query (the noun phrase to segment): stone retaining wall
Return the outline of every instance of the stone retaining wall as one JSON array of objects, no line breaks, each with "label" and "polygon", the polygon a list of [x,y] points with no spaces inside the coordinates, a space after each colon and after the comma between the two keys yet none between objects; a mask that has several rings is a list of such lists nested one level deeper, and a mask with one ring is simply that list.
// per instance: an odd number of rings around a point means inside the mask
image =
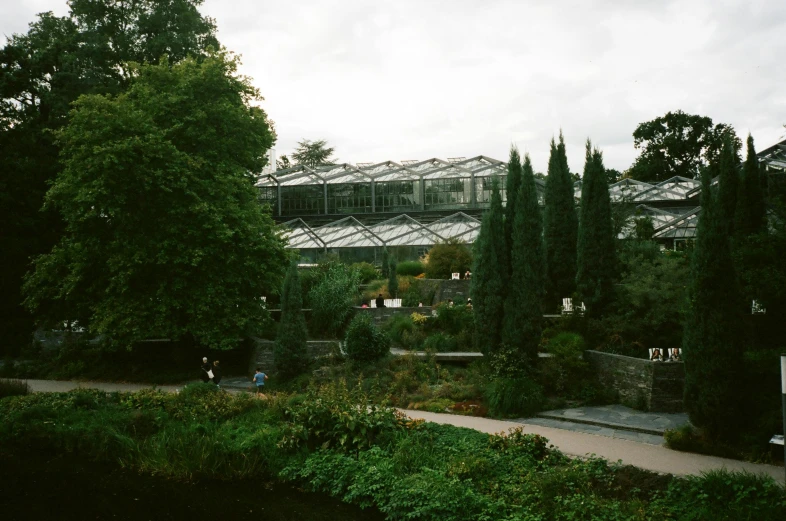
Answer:
[{"label": "stone retaining wall", "polygon": [[648,360],[589,350],[584,352],[584,357],[599,377],[601,383],[615,389],[623,401],[636,402],[643,398],[650,412],[683,412],[684,366],[682,362],[652,362]]},{"label": "stone retaining wall", "polygon": [[[275,364],[273,352],[274,345],[273,341],[254,338],[255,344],[251,356],[249,368],[252,373],[256,367],[260,367],[264,372],[269,371],[275,371]],[[335,353],[339,348],[338,341],[322,340],[317,341],[307,341],[309,355],[312,359],[330,356]]]},{"label": "stone retaining wall", "polygon": [[408,316],[415,312],[430,316],[432,311],[430,307],[425,307],[421,308],[417,307],[399,307],[395,308],[389,307],[384,308],[355,308],[355,313],[367,313],[372,315],[375,325],[379,327],[383,323],[394,315],[403,315]]},{"label": "stone retaining wall", "polygon": [[452,299],[456,302],[463,302],[470,297],[470,280],[464,279],[458,280],[444,280],[440,283],[436,293],[434,302],[435,304]]}]

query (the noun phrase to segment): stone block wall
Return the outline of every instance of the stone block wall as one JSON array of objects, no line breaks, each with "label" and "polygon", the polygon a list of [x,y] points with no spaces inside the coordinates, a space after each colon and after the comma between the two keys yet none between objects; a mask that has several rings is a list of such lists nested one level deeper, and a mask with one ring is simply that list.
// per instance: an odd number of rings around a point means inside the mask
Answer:
[{"label": "stone block wall", "polygon": [[[256,367],[260,367],[264,372],[274,372],[276,368],[273,354],[274,342],[257,338],[253,340],[255,343],[250,360],[249,369],[252,374]],[[321,340],[317,341],[307,341],[309,357],[313,359],[330,356],[338,351],[339,345],[338,341]]]},{"label": "stone block wall", "polygon": [[463,302],[470,297],[470,280],[461,279],[459,280],[445,280],[441,281],[437,290],[434,301],[434,305],[451,299],[457,302]]},{"label": "stone block wall", "polygon": [[650,412],[683,412],[684,364],[680,362],[652,362],[648,360],[589,350],[584,352],[585,359],[596,373],[603,385],[610,386],[618,392],[622,401],[638,402],[642,396]]},{"label": "stone block wall", "polygon": [[356,313],[367,313],[372,315],[375,325],[379,327],[383,323],[394,315],[401,315],[408,316],[415,312],[417,312],[429,316],[432,311],[430,307],[425,307],[421,308],[417,307],[399,307],[395,308],[387,307],[385,308],[355,308]]}]

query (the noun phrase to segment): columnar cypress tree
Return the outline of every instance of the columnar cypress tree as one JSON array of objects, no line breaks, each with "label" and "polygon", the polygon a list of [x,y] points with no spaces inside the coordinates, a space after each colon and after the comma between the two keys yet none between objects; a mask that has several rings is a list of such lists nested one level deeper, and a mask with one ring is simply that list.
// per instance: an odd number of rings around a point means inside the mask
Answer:
[{"label": "columnar cypress tree", "polygon": [[730,140],[726,140],[723,145],[719,155],[718,167],[715,169],[718,173],[719,177],[718,185],[717,210],[715,215],[718,219],[725,227],[726,233],[730,235],[734,233],[734,224],[737,196],[739,185],[738,160],[734,146]]},{"label": "columnar cypress tree", "polygon": [[480,233],[476,241],[471,284],[471,293],[473,300],[474,317],[478,334],[477,345],[483,353],[490,353],[497,349],[501,341],[501,335],[507,279],[507,256],[505,239],[503,210],[498,179],[493,179],[492,184],[492,197],[490,210],[484,214]]},{"label": "columnar cypress tree", "polygon": [[547,309],[557,306],[561,298],[568,297],[575,291],[576,271],[576,254],[578,230],[578,221],[575,208],[573,183],[568,166],[563,136],[561,132],[558,145],[552,140],[545,190],[545,208],[543,220],[544,232],[544,245],[546,260]]},{"label": "columnar cypress tree", "polygon": [[383,248],[382,262],[381,273],[382,277],[389,277],[389,254],[387,248]]},{"label": "columnar cypress tree", "polygon": [[710,175],[704,174],[702,181],[702,208],[698,224],[696,245],[693,253],[689,291],[689,305],[683,338],[683,352],[686,372],[685,389],[685,406],[694,425],[704,428],[709,436],[715,439],[733,441],[739,429],[743,403],[741,390],[742,352],[740,329],[743,319],[738,288],[731,255],[726,219],[723,215],[720,197],[714,198],[710,188]]},{"label": "columnar cypress tree", "polygon": [[[513,222],[513,246],[511,252],[511,275],[505,307],[502,339],[504,343],[518,354],[526,367],[534,365],[537,359],[538,346],[541,336],[542,310],[541,306],[544,290],[544,267],[545,261],[542,242],[542,226],[534,175],[529,156],[525,155],[521,185],[516,196],[516,212]],[[513,195],[508,192],[508,201]]]},{"label": "columnar cypress tree", "polygon": [[589,314],[596,317],[600,316],[612,298],[613,290],[613,280],[616,260],[609,192],[601,153],[598,149],[592,150],[591,143],[588,139],[586,146],[585,166],[583,178],[580,217],[577,248],[577,274],[576,281],[577,291],[588,309]]},{"label": "columnar cypress tree", "polygon": [[522,169],[521,160],[518,150],[515,146],[511,146],[506,181],[506,195],[507,199],[505,211],[505,234],[508,251],[511,251],[513,243],[513,224],[516,213],[517,197],[518,192],[521,185]]},{"label": "columnar cypress tree", "polygon": [[307,345],[307,328],[302,312],[302,299],[301,286],[296,262],[292,262],[287,272],[285,279],[281,297],[281,319],[274,348],[274,359],[278,371],[286,377],[296,376],[306,370],[309,364]]},{"label": "columnar cypress tree", "polygon": [[755,150],[753,137],[749,134],[747,141],[747,156],[743,167],[742,178],[739,183],[735,215],[735,234],[740,237],[754,235],[766,229],[766,211],[761,179],[761,172]]},{"label": "columnar cypress tree", "polygon": [[391,298],[396,298],[398,290],[397,267],[397,262],[395,258],[391,258],[389,263],[388,286],[388,291]]}]

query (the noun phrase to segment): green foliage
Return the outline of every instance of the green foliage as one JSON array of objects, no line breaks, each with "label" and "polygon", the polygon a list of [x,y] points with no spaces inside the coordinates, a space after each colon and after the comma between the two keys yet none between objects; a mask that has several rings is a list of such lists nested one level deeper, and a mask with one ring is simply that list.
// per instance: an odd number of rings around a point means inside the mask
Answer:
[{"label": "green foliage", "polygon": [[458,350],[457,342],[455,337],[441,333],[435,333],[425,338],[423,345],[424,350],[436,352],[454,352]]},{"label": "green foliage", "polygon": [[737,197],[740,183],[738,170],[739,168],[739,159],[736,153],[734,144],[730,141],[726,141],[721,150],[717,164],[710,164],[711,172],[718,172],[718,189],[715,203],[722,217],[720,223],[725,229],[726,233],[733,236],[735,232],[734,227],[735,212],[737,205]]},{"label": "green foliage", "polygon": [[615,271],[615,245],[611,219],[611,204],[602,159],[602,154],[598,149],[592,150],[591,143],[588,139],[586,146],[585,166],[582,184],[581,211],[577,250],[577,265],[576,284],[577,292],[587,308],[587,316],[598,317],[602,316],[613,297],[613,283]]},{"label": "green foliage", "polygon": [[359,279],[360,284],[366,284],[370,282],[379,278],[380,274],[379,270],[372,264],[367,262],[361,262],[359,263],[354,263],[350,265],[350,268],[358,272]]},{"label": "green foliage", "polygon": [[501,342],[502,321],[504,314],[504,304],[506,295],[508,258],[504,233],[504,218],[498,181],[495,177],[492,181],[492,193],[490,210],[484,214],[480,232],[474,244],[475,252],[471,283],[471,294],[473,303],[476,331],[482,331],[486,333],[477,336],[477,345],[481,352],[488,354],[497,349]]},{"label": "green foliage", "polygon": [[326,140],[321,140],[311,141],[304,139],[299,141],[296,149],[291,155],[296,165],[304,165],[312,168],[325,165],[331,165],[335,163],[336,159],[333,155],[335,150],[333,147],[328,147]]},{"label": "green foliage", "polygon": [[383,248],[382,260],[381,273],[384,278],[386,278],[389,276],[390,268],[390,257],[387,248]]},{"label": "green foliage", "polygon": [[424,273],[425,273],[425,268],[422,262],[418,261],[405,261],[397,264],[396,268],[398,276],[410,276],[415,277]]},{"label": "green foliage", "polygon": [[22,380],[0,379],[0,399],[12,396],[23,396],[31,393],[28,382]]},{"label": "green foliage", "polygon": [[545,189],[545,207],[543,217],[543,241],[545,253],[546,272],[547,310],[554,310],[562,298],[573,295],[575,290],[576,272],[576,252],[578,232],[578,220],[575,208],[573,182],[568,166],[563,136],[560,131],[559,145],[552,140]]},{"label": "green foliage", "polygon": [[[507,250],[512,251],[514,247],[514,227],[515,217],[518,213],[519,197],[519,193],[523,178],[523,173],[521,159],[518,149],[513,145],[511,145],[509,159],[507,166],[506,187],[506,191],[507,199],[505,211],[505,234]],[[508,273],[512,272],[513,259],[509,259],[511,264],[508,268]]]},{"label": "green foliage", "polygon": [[384,357],[389,353],[390,345],[390,338],[375,326],[371,313],[358,312],[355,316],[347,329],[346,338],[346,353],[348,358],[353,361],[360,362],[369,362],[377,360]]},{"label": "green foliage", "polygon": [[735,233],[740,237],[745,237],[766,231],[767,220],[766,215],[766,206],[762,184],[762,178],[761,169],[755,152],[753,137],[749,134],[747,140],[747,157],[742,170],[742,178],[739,183],[735,213]]},{"label": "green foliage", "polygon": [[[693,424],[704,429],[710,440],[735,441],[741,429],[740,420],[744,410],[744,396],[740,393],[742,369],[742,304],[731,256],[728,233],[728,207],[722,206],[720,196],[713,198],[711,194],[709,176],[705,174],[702,181],[702,207],[697,230],[697,240],[692,260],[688,310],[683,339],[683,356],[686,371],[685,390],[685,406]],[[731,168],[729,144],[722,153],[721,168]]]},{"label": "green foliage", "polygon": [[421,348],[426,335],[420,327],[415,324],[410,316],[402,315],[395,315],[382,324],[382,330],[390,339],[394,345],[410,350],[416,350]]},{"label": "green foliage", "polygon": [[687,114],[679,110],[640,124],[633,133],[635,148],[641,149],[641,153],[630,170],[631,177],[640,181],[651,182],[663,181],[675,176],[690,178],[698,178],[701,170],[716,158],[724,139],[731,137],[735,140],[735,146],[738,150],[740,145],[732,126],[725,124],[713,124],[712,118]]},{"label": "green foliage", "polygon": [[390,262],[389,268],[388,279],[388,291],[390,295],[393,299],[397,298],[399,285],[397,273],[397,263],[394,257]]},{"label": "green foliage", "polygon": [[199,61],[189,58],[177,64],[143,65],[135,69],[129,90],[117,96],[86,95],[76,102],[68,125],[56,134],[64,169],[47,194],[47,207],[57,209],[66,223],[66,231],[55,249],[35,259],[35,270],[26,280],[27,305],[45,322],[54,323],[75,319],[120,347],[147,338],[193,338],[203,345],[228,348],[240,337],[255,333],[269,317],[260,296],[272,294],[279,286],[285,263],[284,240],[276,233],[274,223],[258,204],[251,173],[264,167],[264,153],[275,140],[265,112],[250,103],[261,96],[237,71],[238,61],[224,53],[213,53]]},{"label": "green foliage", "polygon": [[450,279],[452,273],[464,273],[472,267],[473,263],[473,256],[472,252],[466,243],[457,238],[450,238],[433,246],[428,252],[425,269],[426,277],[430,279]]},{"label": "green foliage", "polygon": [[406,290],[403,290],[401,295],[402,301],[402,306],[407,307],[417,307],[421,302],[425,307],[430,306],[434,299],[439,285],[439,281],[422,279],[411,279],[409,286]]},{"label": "green foliage", "polygon": [[491,412],[496,415],[507,416],[531,416],[540,411],[545,401],[543,394],[543,390],[539,384],[527,377],[505,377],[493,380],[486,387],[486,398]]},{"label": "green foliage", "polygon": [[290,378],[304,372],[309,366],[309,359],[307,343],[307,330],[305,320],[302,313],[302,297],[297,264],[292,262],[287,272],[284,282],[284,286],[281,295],[281,319],[274,348],[274,358],[276,367],[284,378]]},{"label": "green foliage", "polygon": [[68,3],[70,10],[66,16],[57,17],[51,11],[39,14],[26,33],[10,35],[0,52],[0,155],[3,159],[3,187],[0,191],[0,219],[5,230],[0,239],[0,323],[6,343],[2,348],[14,355],[29,342],[34,326],[33,316],[23,306],[22,282],[32,257],[51,250],[62,234],[63,223],[54,209],[41,211],[45,194],[62,169],[54,132],[68,122],[71,105],[82,94],[115,94],[127,89],[132,73],[128,63],[156,63],[166,54],[170,63],[176,63],[189,56],[205,56],[207,47],[219,48],[214,21],[199,13],[200,0],[187,0],[118,2],[107,0],[75,0]]},{"label": "green foliage", "polygon": [[326,264],[318,281],[309,292],[308,298],[312,312],[312,334],[339,335],[350,317],[359,282],[358,272],[343,264],[335,262]]},{"label": "green foliage", "polygon": [[541,331],[542,312],[541,303],[544,296],[544,258],[541,220],[536,187],[531,162],[526,153],[518,192],[508,192],[508,199],[516,199],[515,212],[507,218],[513,218],[511,245],[511,272],[503,320],[502,341],[511,349],[518,351],[523,365],[520,369],[525,371],[536,364]]}]

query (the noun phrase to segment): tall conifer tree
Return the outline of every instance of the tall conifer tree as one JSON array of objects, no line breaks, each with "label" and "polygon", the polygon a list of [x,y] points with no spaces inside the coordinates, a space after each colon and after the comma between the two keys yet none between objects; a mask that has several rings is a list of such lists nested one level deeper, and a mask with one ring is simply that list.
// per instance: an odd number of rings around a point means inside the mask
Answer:
[{"label": "tall conifer tree", "polygon": [[739,183],[735,215],[735,234],[740,237],[744,237],[756,234],[766,229],[766,210],[762,185],[762,176],[752,137],[749,133],[747,140],[747,156],[743,167],[742,178]]},{"label": "tall conifer tree", "polygon": [[483,216],[481,231],[475,244],[475,253],[472,272],[471,293],[473,300],[474,317],[478,334],[477,343],[482,352],[488,354],[496,350],[501,342],[501,335],[506,287],[508,282],[507,271],[508,264],[504,228],[504,215],[498,181],[495,177],[492,181],[492,192],[491,207]]},{"label": "tall conifer tree", "polygon": [[739,291],[732,261],[728,232],[720,196],[713,197],[710,185],[710,175],[706,172],[702,180],[701,212],[697,230],[697,239],[692,258],[689,303],[683,338],[683,355],[686,373],[685,386],[685,406],[694,425],[704,428],[711,438],[729,441],[733,441],[739,431],[743,403],[741,390],[742,352],[740,328],[743,319]]},{"label": "tall conifer tree", "polygon": [[281,318],[274,348],[274,359],[278,371],[286,377],[296,376],[306,370],[309,364],[307,345],[307,328],[302,312],[302,299],[301,286],[296,262],[292,262],[289,267],[285,279],[281,297]]},{"label": "tall conifer tree", "polygon": [[522,169],[520,155],[518,150],[515,146],[511,146],[507,171],[506,186],[506,197],[507,199],[505,211],[505,231],[506,243],[509,251],[511,250],[513,242],[513,231],[512,233],[514,218],[516,213],[517,195],[521,185]]},{"label": "tall conifer tree", "polygon": [[734,223],[736,207],[736,201],[740,182],[738,170],[739,164],[735,148],[732,142],[727,139],[724,142],[719,155],[718,167],[715,169],[718,173],[719,178],[718,183],[718,190],[716,214],[715,215],[725,228],[727,234],[731,235],[734,234]]},{"label": "tall conifer tree", "polygon": [[569,171],[563,135],[560,131],[559,145],[552,140],[545,191],[545,209],[543,218],[544,236],[544,246],[546,257],[547,310],[557,306],[562,298],[571,296],[575,290],[576,270],[576,254],[578,230],[578,220],[575,209],[573,182]]},{"label": "tall conifer tree", "polygon": [[397,266],[397,262],[395,258],[391,258],[389,263],[388,286],[388,291],[390,295],[390,298],[394,299],[397,297],[398,289]]},{"label": "tall conifer tree", "polygon": [[616,260],[609,191],[601,154],[597,148],[593,151],[589,139],[586,145],[585,165],[582,186],[581,208],[577,252],[577,277],[576,281],[577,291],[588,309],[589,315],[599,317],[612,299],[614,273]]},{"label": "tall conifer tree", "polygon": [[[534,175],[529,156],[525,155],[521,185],[516,195],[516,213],[513,218],[511,260],[512,269],[507,298],[505,303],[502,341],[517,354],[525,367],[533,367],[537,359],[538,346],[541,336],[542,310],[541,306],[544,290],[544,266],[545,262],[542,241],[542,226]],[[508,193],[509,202],[513,194]]]}]

